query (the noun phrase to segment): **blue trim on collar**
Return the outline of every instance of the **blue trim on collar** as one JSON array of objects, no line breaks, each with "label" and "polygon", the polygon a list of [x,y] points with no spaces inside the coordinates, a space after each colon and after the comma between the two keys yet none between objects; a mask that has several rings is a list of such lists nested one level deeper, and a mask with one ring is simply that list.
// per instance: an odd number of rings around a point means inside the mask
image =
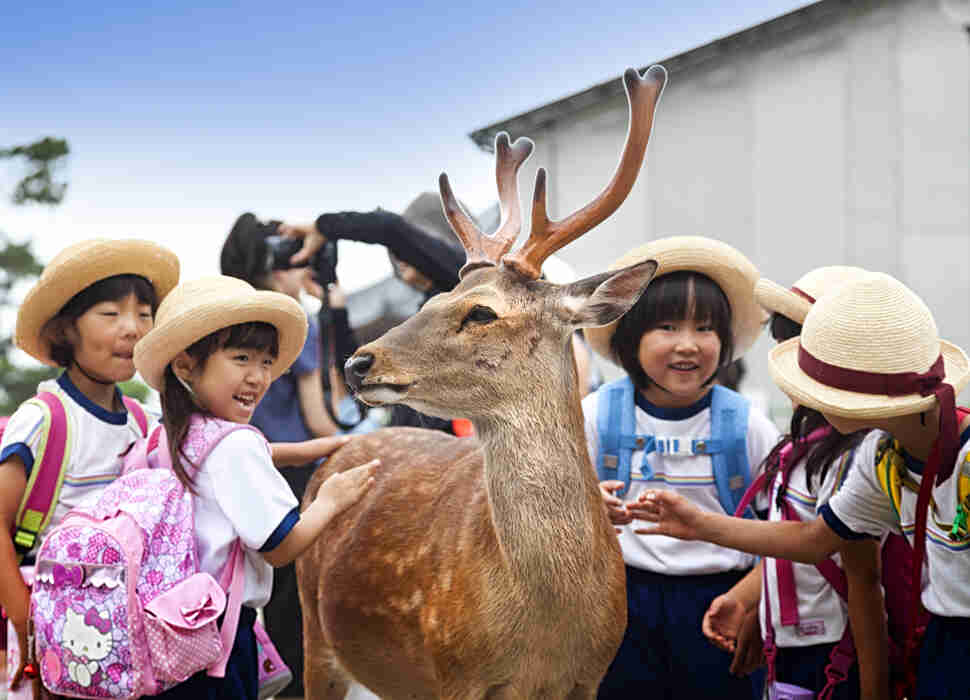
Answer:
[{"label": "blue trim on collar", "polygon": [[[69,377],[67,371],[63,371],[56,381],[63,391],[85,410],[97,418],[107,423],[115,425],[126,425],[128,420],[128,413],[126,408],[119,412],[109,411],[94,403],[75,386]],[[115,392],[118,400],[124,407],[120,390],[115,385]]]},{"label": "blue trim on collar", "polygon": [[960,435],[959,440],[960,450],[970,439],[970,425]]},{"label": "blue trim on collar", "polygon": [[[913,473],[922,474],[925,463],[908,454],[905,450],[901,450],[907,470]],[[962,448],[970,439],[970,426],[959,435],[958,442],[958,450]]]},{"label": "blue trim on collar", "polygon": [[684,420],[693,417],[702,411],[711,407],[713,390],[709,390],[700,400],[687,406],[679,407],[662,407],[651,403],[639,390],[634,390],[635,402],[638,407],[652,417],[667,420]]}]

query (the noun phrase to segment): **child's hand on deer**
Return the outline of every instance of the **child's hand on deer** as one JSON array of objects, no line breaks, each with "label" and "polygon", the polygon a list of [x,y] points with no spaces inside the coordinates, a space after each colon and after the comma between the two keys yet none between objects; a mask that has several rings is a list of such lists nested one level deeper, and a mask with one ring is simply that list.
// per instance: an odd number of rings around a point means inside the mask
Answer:
[{"label": "child's hand on deer", "polygon": [[703,539],[701,533],[705,517],[704,512],[680,494],[669,490],[647,490],[640,495],[636,502],[628,505],[627,510],[634,519],[655,523],[652,527],[635,529],[636,534],[655,535],[665,535],[686,540]]},{"label": "child's hand on deer", "polygon": [[319,504],[329,510],[332,518],[337,515],[358,501],[374,483],[374,473],[380,461],[376,459],[344,472],[335,473],[326,479],[318,491],[313,505]]},{"label": "child's hand on deer", "polygon": [[622,526],[631,523],[633,518],[627,510],[626,505],[622,499],[615,495],[615,492],[624,487],[623,481],[607,480],[599,483],[599,488],[611,522],[615,526]]}]

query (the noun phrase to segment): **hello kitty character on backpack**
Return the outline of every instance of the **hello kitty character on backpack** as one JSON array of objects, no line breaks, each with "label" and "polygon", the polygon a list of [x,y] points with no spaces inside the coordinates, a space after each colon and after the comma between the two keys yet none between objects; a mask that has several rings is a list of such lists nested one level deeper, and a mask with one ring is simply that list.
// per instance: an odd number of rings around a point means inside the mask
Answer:
[{"label": "hello kitty character on backpack", "polygon": [[[190,493],[170,468],[165,432],[157,429],[150,439],[138,442],[126,459],[124,473],[92,503],[76,507],[50,534],[39,551],[31,603],[41,682],[54,693],[83,698],[132,698],[158,694],[205,668],[216,677],[223,672],[239,615],[242,562],[236,545],[220,581],[199,570],[194,540],[193,506]],[[198,446],[203,454],[233,429],[254,429],[236,424],[207,435],[206,444]],[[225,612],[225,620],[221,632],[216,621]]]}]

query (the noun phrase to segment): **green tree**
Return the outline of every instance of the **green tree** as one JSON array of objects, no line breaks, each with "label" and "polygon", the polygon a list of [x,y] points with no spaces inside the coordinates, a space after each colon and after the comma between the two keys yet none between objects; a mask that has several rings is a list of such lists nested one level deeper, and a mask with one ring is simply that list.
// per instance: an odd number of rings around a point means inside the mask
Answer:
[{"label": "green tree", "polygon": [[[15,187],[12,197],[13,203],[18,205],[35,204],[51,206],[61,203],[68,184],[55,181],[54,173],[70,152],[66,140],[47,137],[31,144],[0,149],[0,158],[11,159],[25,163],[28,171]],[[54,375],[55,371],[50,368],[23,368],[12,363],[10,358],[13,347],[12,337],[4,335],[0,340],[0,415],[8,415],[23,401],[33,395],[39,382]],[[12,297],[14,288],[30,282],[40,274],[42,267],[33,254],[30,243],[19,244],[11,241],[7,234],[0,232],[0,309],[14,308],[17,300]]]}]

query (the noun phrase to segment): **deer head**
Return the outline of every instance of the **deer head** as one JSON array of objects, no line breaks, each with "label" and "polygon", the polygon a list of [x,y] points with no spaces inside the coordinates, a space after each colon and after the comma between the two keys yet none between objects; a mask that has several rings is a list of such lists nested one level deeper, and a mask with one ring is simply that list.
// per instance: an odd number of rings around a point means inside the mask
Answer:
[{"label": "deer head", "polygon": [[455,290],[431,298],[420,312],[379,339],[359,349],[346,363],[345,374],[352,389],[368,404],[405,403],[422,412],[441,417],[465,416],[478,425],[524,411],[522,407],[559,392],[575,393],[575,373],[566,346],[570,333],[580,327],[606,325],[621,316],[636,302],[655,273],[658,264],[651,259],[615,272],[599,274],[564,286],[539,280],[542,263],[549,255],[605,220],[628,196],[644,158],[655,109],[667,76],[661,66],[650,67],[642,79],[633,68],[625,72],[624,81],[630,109],[630,123],[620,163],[609,184],[592,202],[560,221],[550,221],[546,213],[545,170],[537,171],[530,237],[518,251],[508,253],[520,233],[521,223],[516,175],[520,166],[530,155],[534,144],[523,137],[511,144],[506,133],[496,136],[496,174],[502,217],[498,232],[488,237],[460,208],[444,173],[439,180],[444,212],[467,252],[467,260]]}]

